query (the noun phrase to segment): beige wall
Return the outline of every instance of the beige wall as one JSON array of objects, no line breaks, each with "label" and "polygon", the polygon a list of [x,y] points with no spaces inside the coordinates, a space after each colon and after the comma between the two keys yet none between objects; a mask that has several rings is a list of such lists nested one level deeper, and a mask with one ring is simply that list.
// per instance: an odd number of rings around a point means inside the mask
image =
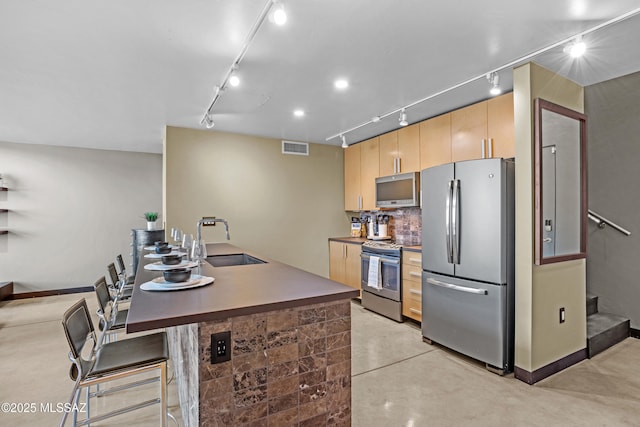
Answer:
[{"label": "beige wall", "polygon": [[14,292],[32,292],[92,285],[99,276],[106,274],[106,264],[114,261],[117,254],[122,254],[126,263],[130,262],[131,229],[147,227],[142,214],[146,211],[161,209],[162,197],[161,175],[162,171],[161,155],[139,153],[0,142],[0,173],[6,176],[11,191],[0,193],[0,208],[10,209],[9,213],[0,213],[0,228],[9,228],[10,234],[0,236],[0,281],[15,281]]},{"label": "beige wall", "polygon": [[[164,153],[166,170],[165,193],[167,228],[176,227],[195,235],[195,224],[200,217],[210,215],[228,219],[232,244],[319,275],[328,276],[328,237],[349,235],[349,224],[344,211],[343,180],[343,153],[340,147],[310,143],[310,156],[282,155],[280,140],[219,132],[167,127]],[[224,241],[224,226],[203,227],[203,236],[206,242]]]},{"label": "beige wall", "polygon": [[[516,157],[516,286],[515,366],[531,372],[586,347],[586,285],[585,260],[579,260],[538,266],[534,265],[533,150],[533,99],[542,98],[580,112],[584,112],[584,96],[582,87],[535,64],[529,63],[514,70],[514,90]],[[566,323],[559,324],[558,317],[560,306],[566,309]]]}]

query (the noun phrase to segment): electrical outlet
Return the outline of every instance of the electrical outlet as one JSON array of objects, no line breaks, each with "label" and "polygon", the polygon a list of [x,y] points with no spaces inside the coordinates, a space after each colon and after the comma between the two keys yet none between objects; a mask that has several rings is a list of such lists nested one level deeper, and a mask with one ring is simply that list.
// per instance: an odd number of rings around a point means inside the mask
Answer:
[{"label": "electrical outlet", "polygon": [[224,332],[216,333],[211,335],[211,364],[215,364],[231,360],[231,331],[226,331]]},{"label": "electrical outlet", "polygon": [[563,307],[562,306],[559,310],[559,323],[564,323],[565,321],[565,308]]}]

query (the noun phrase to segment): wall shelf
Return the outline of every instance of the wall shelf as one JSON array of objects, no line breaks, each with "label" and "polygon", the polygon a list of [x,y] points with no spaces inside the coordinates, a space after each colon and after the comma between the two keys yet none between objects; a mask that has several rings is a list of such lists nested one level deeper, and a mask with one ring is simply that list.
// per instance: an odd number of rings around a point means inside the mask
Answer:
[{"label": "wall shelf", "polygon": [[8,188],[6,187],[0,187],[0,191],[8,191]]},{"label": "wall shelf", "polygon": [[8,234],[8,230],[0,230],[0,235],[7,234]]},{"label": "wall shelf", "polygon": [[8,209],[0,209],[0,213],[5,213],[9,211]]}]

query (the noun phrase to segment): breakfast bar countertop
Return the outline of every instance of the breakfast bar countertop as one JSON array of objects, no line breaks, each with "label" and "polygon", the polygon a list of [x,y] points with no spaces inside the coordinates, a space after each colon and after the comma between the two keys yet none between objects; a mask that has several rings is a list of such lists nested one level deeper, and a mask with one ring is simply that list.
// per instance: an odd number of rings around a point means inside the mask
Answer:
[{"label": "breakfast bar countertop", "polygon": [[246,253],[267,263],[218,267],[214,267],[205,261],[201,267],[194,268],[193,272],[215,278],[213,283],[202,287],[164,292],[141,290],[140,285],[162,275],[162,272],[145,270],[144,265],[158,260],[141,257],[136,274],[132,299],[126,323],[126,333],[137,332],[192,323],[202,322],[289,308],[305,305],[355,298],[360,294],[357,290],[317,275],[298,269],[226,243],[208,243],[207,249],[208,256]]}]

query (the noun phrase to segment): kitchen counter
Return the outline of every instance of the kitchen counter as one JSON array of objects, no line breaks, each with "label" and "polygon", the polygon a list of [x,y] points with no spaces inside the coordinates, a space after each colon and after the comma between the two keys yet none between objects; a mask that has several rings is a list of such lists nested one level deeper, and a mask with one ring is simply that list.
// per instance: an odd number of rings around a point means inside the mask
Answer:
[{"label": "kitchen counter", "polygon": [[[333,237],[328,239],[331,241],[336,241],[351,244],[361,244],[369,240],[367,238],[359,237]],[[402,245],[402,249],[406,251],[418,252],[422,252],[422,246],[408,246]]]},{"label": "kitchen counter", "polygon": [[[320,425],[351,425],[351,298],[358,297],[358,290],[241,249],[229,244],[207,244],[208,256],[245,253],[267,262],[260,264],[214,267],[207,263],[201,266],[201,274],[216,278],[214,283],[198,288],[165,292],[150,292],[139,289],[141,284],[162,274],[144,270],[144,265],[158,260],[141,257],[126,326],[128,333],[165,327],[177,385],[184,426],[287,425],[307,424]],[[218,339],[228,339],[226,350],[228,359],[214,363]],[[219,334],[228,334],[228,338],[220,338]]]},{"label": "kitchen counter", "polygon": [[135,286],[126,324],[127,333],[137,332],[166,327],[213,320],[274,310],[357,297],[358,291],[333,281],[278,262],[225,243],[207,244],[207,252],[208,256],[239,253],[245,253],[267,262],[263,264],[244,265],[225,267],[214,267],[207,263],[203,263],[200,274],[216,278],[214,283],[200,288],[168,292],[152,292],[140,290],[139,285],[162,275],[162,272],[144,270],[144,265],[160,260],[141,257],[136,275]]}]

